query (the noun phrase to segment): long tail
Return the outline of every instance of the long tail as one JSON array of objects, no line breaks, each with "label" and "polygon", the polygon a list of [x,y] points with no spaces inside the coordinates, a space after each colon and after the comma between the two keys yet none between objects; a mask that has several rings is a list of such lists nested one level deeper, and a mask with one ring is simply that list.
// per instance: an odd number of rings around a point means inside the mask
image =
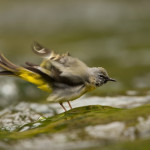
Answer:
[{"label": "long tail", "polygon": [[34,67],[32,70],[24,67],[18,66],[16,65],[11,62],[1,54],[0,55],[0,68],[4,69],[1,72],[0,70],[0,75],[3,75],[16,76],[20,78],[36,85],[37,85],[37,87],[45,91],[49,92],[53,91],[52,90],[50,86],[51,85],[47,83],[49,82],[46,82],[47,75],[43,74],[40,73],[39,70],[35,70]]},{"label": "long tail", "polygon": [[15,75],[18,70],[19,67],[10,62],[10,61],[1,54],[0,55],[0,68],[4,69],[1,71],[0,70],[0,75]]}]

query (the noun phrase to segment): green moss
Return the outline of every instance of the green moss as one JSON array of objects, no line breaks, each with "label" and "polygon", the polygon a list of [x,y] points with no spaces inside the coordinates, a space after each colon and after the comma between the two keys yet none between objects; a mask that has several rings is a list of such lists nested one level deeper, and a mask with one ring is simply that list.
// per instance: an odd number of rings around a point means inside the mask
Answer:
[{"label": "green moss", "polygon": [[102,146],[102,145],[94,147],[93,147],[82,149],[79,150],[149,150],[150,148],[150,140],[148,139],[140,139],[142,140],[129,141],[117,143],[110,144],[109,146]]},{"label": "green moss", "polygon": [[[145,117],[149,115],[150,113],[150,105],[147,105],[132,109],[121,109],[105,106],[93,105],[95,106],[87,106],[75,108],[66,112],[57,115],[46,119],[42,121],[38,121],[35,123],[39,123],[41,124],[37,127],[34,126],[35,122],[33,123],[27,124],[24,126],[19,128],[14,132],[9,133],[7,132],[1,131],[0,138],[1,139],[7,138],[8,139],[16,139],[28,138],[33,137],[40,134],[47,133],[53,134],[53,133],[73,131],[84,128],[84,127],[93,125],[102,124],[106,124],[115,121],[120,121],[125,122],[128,126],[135,125],[137,122],[137,118],[140,116]],[[26,131],[20,132],[26,126],[30,127],[30,129]]]}]

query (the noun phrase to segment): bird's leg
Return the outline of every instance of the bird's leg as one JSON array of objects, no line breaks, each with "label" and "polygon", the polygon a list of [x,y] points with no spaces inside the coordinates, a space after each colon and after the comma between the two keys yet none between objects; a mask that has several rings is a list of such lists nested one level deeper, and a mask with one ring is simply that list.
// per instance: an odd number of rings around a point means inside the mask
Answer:
[{"label": "bird's leg", "polygon": [[71,110],[72,108],[72,107],[69,101],[67,101],[67,102],[69,106]]},{"label": "bird's leg", "polygon": [[65,107],[64,107],[62,102],[59,103],[65,111],[66,112],[67,111]]}]

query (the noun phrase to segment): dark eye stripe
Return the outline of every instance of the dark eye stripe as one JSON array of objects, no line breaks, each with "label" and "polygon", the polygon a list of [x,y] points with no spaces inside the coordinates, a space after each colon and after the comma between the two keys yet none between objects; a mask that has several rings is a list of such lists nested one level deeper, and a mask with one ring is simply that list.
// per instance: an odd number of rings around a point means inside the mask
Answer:
[{"label": "dark eye stripe", "polygon": [[107,78],[103,75],[99,75],[99,77],[103,78]]}]

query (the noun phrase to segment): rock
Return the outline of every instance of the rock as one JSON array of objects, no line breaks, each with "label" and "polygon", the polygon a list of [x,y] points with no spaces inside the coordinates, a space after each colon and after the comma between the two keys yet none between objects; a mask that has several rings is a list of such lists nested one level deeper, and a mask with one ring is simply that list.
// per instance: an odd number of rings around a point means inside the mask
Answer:
[{"label": "rock", "polygon": [[[82,149],[95,148],[99,149],[100,148],[103,150],[104,146],[108,146],[109,149],[112,146],[120,144],[124,146],[124,144],[127,140],[131,146],[130,141],[135,142],[140,139],[142,141],[141,144],[145,142],[145,138],[150,138],[150,127],[149,123],[150,117],[150,105],[149,104],[135,108],[129,109],[123,109],[97,105],[93,105],[75,108],[66,112],[47,118],[43,117],[44,119],[35,120],[17,127],[15,131],[9,130],[12,132],[1,131],[0,137],[3,149],[19,150],[21,146],[21,150],[40,149],[47,149],[50,147],[55,150],[60,149],[64,150],[72,148],[73,149]],[[17,105],[16,110],[20,110]],[[3,114],[4,114],[8,111],[5,110]],[[10,121],[8,118],[7,122],[9,123]],[[16,142],[10,142],[14,140]],[[19,117],[16,118],[19,120]]]}]

